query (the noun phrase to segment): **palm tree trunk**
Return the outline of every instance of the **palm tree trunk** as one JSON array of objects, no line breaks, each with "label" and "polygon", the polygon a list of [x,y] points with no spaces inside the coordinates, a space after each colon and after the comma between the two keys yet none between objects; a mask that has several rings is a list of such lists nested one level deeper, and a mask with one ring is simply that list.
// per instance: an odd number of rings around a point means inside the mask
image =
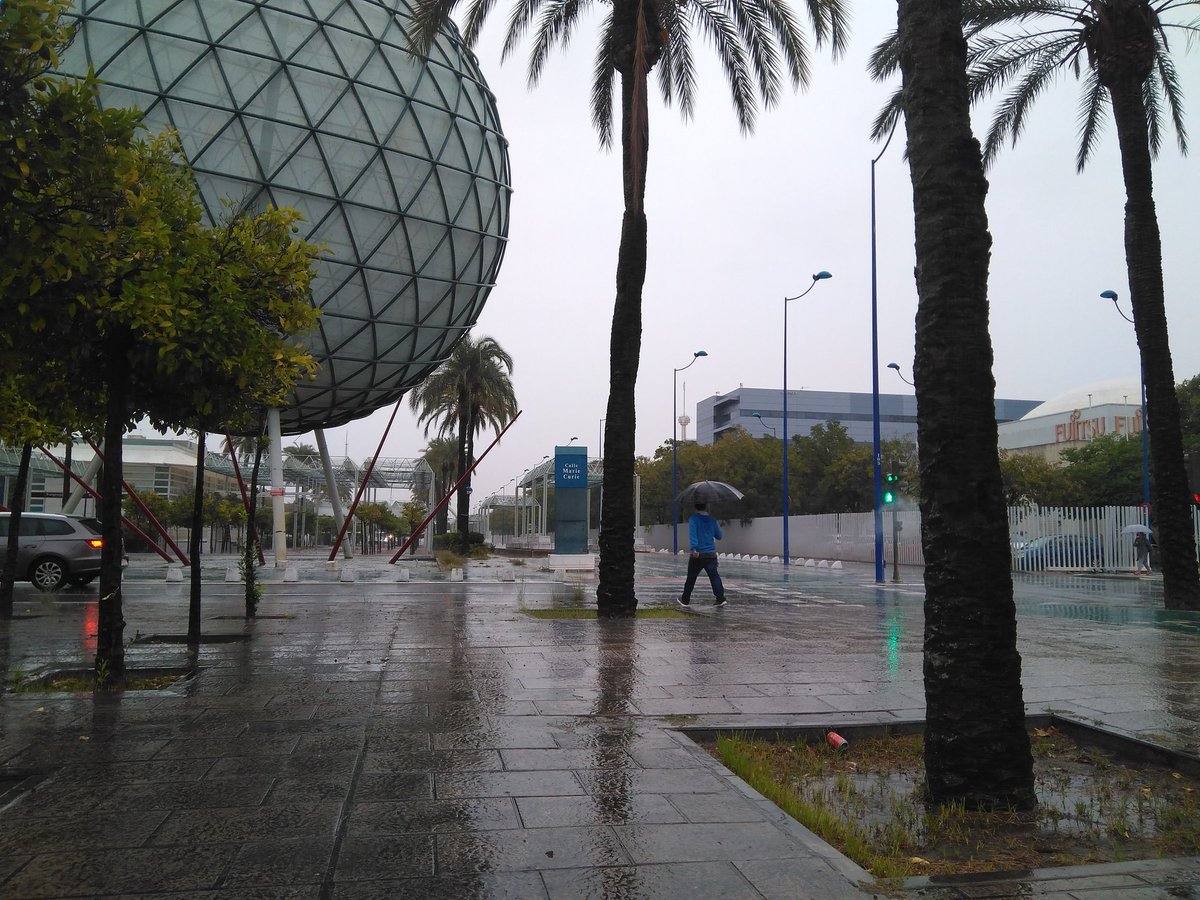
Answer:
[{"label": "palm tree trunk", "polygon": [[0,619],[11,619],[13,615],[14,587],[17,574],[20,521],[24,510],[31,460],[32,444],[27,442],[23,445],[14,489],[9,504],[8,534],[6,544],[3,568],[0,574]]},{"label": "palm tree trunk", "polygon": [[125,350],[117,340],[110,340],[108,368],[108,392],[104,440],[105,458],[101,476],[101,497],[99,502],[103,541],[99,587],[97,650],[95,662],[96,684],[101,687],[121,684],[125,675],[123,646],[122,569],[123,546],[122,541],[123,440],[128,414],[127,390],[129,373]]},{"label": "palm tree trunk", "polygon": [[925,555],[924,679],[926,696],[925,766],[930,795],[937,804],[960,800],[970,808],[1031,807],[1035,804],[1030,745],[1025,726],[1005,502],[997,446],[987,288],[991,240],[984,205],[987,188],[979,145],[971,131],[961,0],[899,0],[899,26],[909,158],[914,198],[918,297],[915,367],[923,547]]},{"label": "palm tree trunk", "polygon": [[1120,147],[1126,194],[1125,221],[1125,248],[1132,307],[1147,396],[1152,474],[1153,517],[1161,558],[1166,608],[1200,610],[1200,579],[1197,568],[1194,525],[1183,448],[1179,410],[1165,312],[1161,241],[1154,200],[1149,136],[1142,84],[1132,79],[1120,79],[1109,86]]},{"label": "palm tree trunk", "polygon": [[604,514],[599,539],[600,556],[597,595],[599,615],[612,618],[636,615],[634,532],[635,389],[639,365],[642,331],[642,293],[646,273],[648,233],[644,208],[645,174],[648,157],[648,116],[646,74],[635,65],[628,73],[621,72],[622,144],[625,205],[618,255],[615,299],[610,344],[610,388],[605,421],[603,456],[604,472],[600,498]]},{"label": "palm tree trunk", "polygon": [[188,631],[188,646],[193,647],[198,646],[201,634],[201,548],[203,529],[204,495],[204,471],[206,435],[202,427],[198,432],[195,468],[195,480],[189,545],[190,567],[190,585]]},{"label": "palm tree trunk", "polygon": [[[457,541],[459,552],[465,555],[469,548],[468,538],[469,524],[470,480],[468,476],[460,485],[457,495],[456,519],[458,535]],[[468,469],[468,439],[470,428],[468,401],[465,393],[459,397],[460,409],[458,436],[458,453],[460,478]]]}]

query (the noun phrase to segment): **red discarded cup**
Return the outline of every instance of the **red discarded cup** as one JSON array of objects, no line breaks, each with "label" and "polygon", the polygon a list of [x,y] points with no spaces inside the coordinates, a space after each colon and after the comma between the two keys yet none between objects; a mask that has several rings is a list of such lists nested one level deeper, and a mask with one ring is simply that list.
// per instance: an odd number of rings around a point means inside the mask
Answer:
[{"label": "red discarded cup", "polygon": [[826,736],[827,743],[836,751],[844,749],[848,745],[848,741],[844,737],[833,731],[829,731]]}]

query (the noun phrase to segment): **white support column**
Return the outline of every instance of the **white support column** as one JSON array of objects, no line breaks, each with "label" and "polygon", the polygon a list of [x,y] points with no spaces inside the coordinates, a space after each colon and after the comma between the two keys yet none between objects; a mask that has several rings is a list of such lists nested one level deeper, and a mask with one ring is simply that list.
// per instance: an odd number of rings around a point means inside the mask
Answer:
[{"label": "white support column", "polygon": [[[330,456],[328,450],[324,433],[322,429],[316,429],[315,435],[326,481],[326,485],[336,527],[340,529],[344,520],[344,515]],[[342,551],[344,559],[352,559],[352,541],[348,538],[342,542]]]},{"label": "white support column", "polygon": [[[72,515],[85,495],[84,487],[75,484],[62,511],[64,515]],[[100,454],[95,454],[81,477],[85,483],[93,484],[99,473],[102,465]],[[105,446],[101,442],[99,446],[102,454]]]},{"label": "white support column", "polygon": [[285,521],[285,504],[282,453],[282,438],[279,408],[268,409],[267,419],[269,447],[274,554],[276,566],[281,568],[285,564],[287,555]]}]

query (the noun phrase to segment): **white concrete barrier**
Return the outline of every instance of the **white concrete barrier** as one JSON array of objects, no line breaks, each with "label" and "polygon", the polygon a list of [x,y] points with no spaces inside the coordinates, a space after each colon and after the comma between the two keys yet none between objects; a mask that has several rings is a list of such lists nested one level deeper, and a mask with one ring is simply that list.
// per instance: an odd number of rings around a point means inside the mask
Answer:
[{"label": "white concrete barrier", "polygon": [[227,568],[225,580],[227,582],[241,582],[241,575],[236,566]]},{"label": "white concrete barrier", "polygon": [[831,569],[836,570],[841,570],[844,568],[843,564],[841,560],[835,560],[830,566]]},{"label": "white concrete barrier", "polygon": [[450,582],[463,582],[465,574],[463,568],[455,568],[451,570],[450,577]]},{"label": "white concrete barrier", "polygon": [[827,569],[831,566],[827,560],[820,560],[817,564],[816,568]]},{"label": "white concrete barrier", "polygon": [[182,567],[177,565],[170,565],[166,572],[166,581],[169,583],[181,583],[183,580],[183,574]]},{"label": "white concrete barrier", "polygon": [[807,559],[804,564],[805,567],[814,567],[817,565],[817,561],[814,559]]},{"label": "white concrete barrier", "polygon": [[348,567],[342,567],[339,572],[339,582],[344,583],[353,583],[355,580],[355,574],[353,570]]},{"label": "white concrete barrier", "polygon": [[398,582],[406,582],[410,581],[411,573],[409,569],[402,567],[397,567],[395,580]]},{"label": "white concrete barrier", "polygon": [[299,581],[299,577],[298,566],[294,565],[286,565],[282,580],[288,583],[295,583]]}]

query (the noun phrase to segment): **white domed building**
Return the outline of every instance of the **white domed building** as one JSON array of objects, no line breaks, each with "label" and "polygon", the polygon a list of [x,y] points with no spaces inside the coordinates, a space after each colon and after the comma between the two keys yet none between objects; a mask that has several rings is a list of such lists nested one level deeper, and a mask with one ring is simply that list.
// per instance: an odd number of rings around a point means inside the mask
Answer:
[{"label": "white domed building", "polygon": [[1003,423],[999,427],[999,446],[1001,450],[1039,456],[1051,462],[1057,462],[1063,450],[1081,447],[1099,437],[1111,435],[1122,436],[1141,433],[1143,422],[1140,380],[1125,378],[1100,381],[1068,391],[1037,406],[1019,420]]}]

